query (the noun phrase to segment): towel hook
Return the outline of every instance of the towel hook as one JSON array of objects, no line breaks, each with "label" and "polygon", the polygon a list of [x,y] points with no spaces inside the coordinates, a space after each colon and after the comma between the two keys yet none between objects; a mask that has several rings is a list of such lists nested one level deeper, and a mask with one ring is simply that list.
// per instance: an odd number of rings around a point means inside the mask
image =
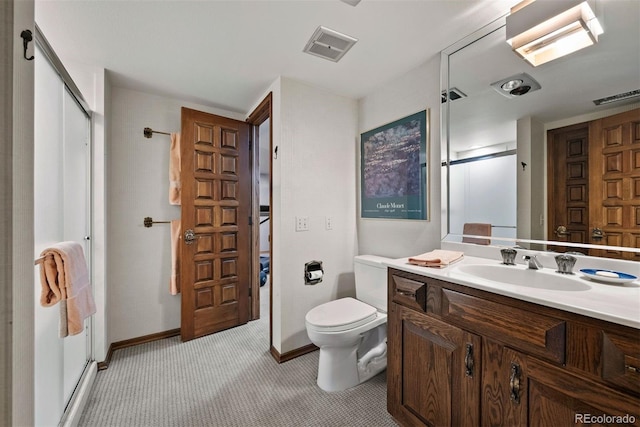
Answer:
[{"label": "towel hook", "polygon": [[33,39],[33,33],[28,29],[21,31],[20,37],[23,39],[23,44],[24,52],[23,54],[25,59],[30,61],[34,59],[34,56],[28,57],[27,56],[28,43],[32,41]]}]

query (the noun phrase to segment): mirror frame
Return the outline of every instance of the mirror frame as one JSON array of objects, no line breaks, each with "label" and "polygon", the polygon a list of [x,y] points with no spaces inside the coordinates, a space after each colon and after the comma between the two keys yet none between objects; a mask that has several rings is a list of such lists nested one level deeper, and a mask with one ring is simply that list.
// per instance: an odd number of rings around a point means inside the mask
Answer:
[{"label": "mirror frame", "polygon": [[[449,191],[450,183],[450,164],[451,160],[450,153],[450,100],[447,95],[446,102],[441,103],[441,124],[440,128],[441,136],[441,189],[442,193],[441,200],[441,231],[442,241],[451,241],[460,242],[463,236],[472,237],[482,237],[451,233],[450,224],[450,195]],[[481,39],[506,26],[507,13],[487,25],[481,28],[441,51],[441,95],[446,96],[449,86],[450,56]],[[526,249],[545,250],[547,246],[563,246],[568,248],[609,250],[640,253],[640,248],[610,246],[541,240],[499,237],[493,237],[490,246],[520,246],[524,244]]]}]

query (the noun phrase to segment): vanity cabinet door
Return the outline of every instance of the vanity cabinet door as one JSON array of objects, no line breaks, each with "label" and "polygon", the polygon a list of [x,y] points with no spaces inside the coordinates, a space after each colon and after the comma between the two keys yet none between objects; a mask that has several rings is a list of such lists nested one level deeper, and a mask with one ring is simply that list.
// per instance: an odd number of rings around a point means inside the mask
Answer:
[{"label": "vanity cabinet door", "polygon": [[481,341],[478,336],[392,302],[391,307],[392,327],[388,334],[389,352],[388,363],[388,410],[402,425],[457,426],[479,426],[479,397],[481,374],[480,364],[481,348]]},{"label": "vanity cabinet door", "polygon": [[527,401],[528,395],[526,391],[527,377],[526,358],[523,354],[488,339],[483,339],[482,358],[482,386],[481,390],[482,402],[482,425],[491,426],[527,426]]},{"label": "vanity cabinet door", "polygon": [[492,426],[551,426],[558,427],[588,424],[597,425],[638,425],[640,421],[640,401],[630,396],[605,387],[596,382],[570,374],[561,368],[531,356],[526,355],[496,342],[484,338],[482,348],[482,407],[481,425]]},{"label": "vanity cabinet door", "polygon": [[526,392],[528,396],[528,425],[533,427],[554,425],[560,427],[564,426],[589,425],[640,425],[640,400],[627,394],[622,393],[604,386],[594,381],[581,377],[576,377],[557,367],[535,358],[529,357],[526,364]]}]

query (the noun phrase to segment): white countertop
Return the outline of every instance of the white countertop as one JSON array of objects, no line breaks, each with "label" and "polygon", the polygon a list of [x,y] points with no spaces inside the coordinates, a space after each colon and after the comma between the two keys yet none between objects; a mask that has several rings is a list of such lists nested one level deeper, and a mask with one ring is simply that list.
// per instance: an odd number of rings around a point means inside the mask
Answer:
[{"label": "white countertop", "polygon": [[[542,289],[529,287],[524,284],[507,284],[463,274],[456,270],[460,265],[477,264],[490,264],[501,265],[500,261],[492,259],[474,257],[465,255],[463,260],[444,268],[433,268],[416,266],[408,263],[406,258],[390,260],[384,263],[390,267],[424,276],[443,280],[481,290],[537,304],[640,329],[640,281],[621,284],[612,284],[593,281],[578,272],[572,276],[562,275],[562,279],[576,281],[576,290],[571,291],[551,289]],[[524,265],[519,264],[508,268],[521,269],[527,269]],[[544,273],[553,272],[553,269],[545,268]],[[535,270],[530,274],[537,274]]]}]

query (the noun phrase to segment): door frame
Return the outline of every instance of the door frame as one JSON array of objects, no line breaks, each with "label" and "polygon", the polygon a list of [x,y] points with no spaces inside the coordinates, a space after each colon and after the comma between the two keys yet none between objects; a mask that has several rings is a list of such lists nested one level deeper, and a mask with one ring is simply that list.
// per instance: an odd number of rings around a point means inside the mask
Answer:
[{"label": "door frame", "polygon": [[[260,177],[259,162],[260,144],[265,142],[259,140],[257,128],[268,119],[270,120],[269,133],[269,153],[273,152],[272,92],[269,92],[257,107],[247,117],[246,122],[252,125],[252,175],[253,196],[252,207],[252,253],[251,309],[250,320],[260,319],[260,291],[259,268],[260,262],[259,258],[260,252],[260,202],[259,198],[260,192],[259,181]],[[272,218],[269,222],[269,263],[270,289],[273,289],[273,222]],[[272,173],[273,161],[272,156],[269,156],[269,202],[271,219],[273,216],[272,196],[273,192],[273,177]],[[272,347],[272,310],[273,292],[269,292],[269,346]]]}]

